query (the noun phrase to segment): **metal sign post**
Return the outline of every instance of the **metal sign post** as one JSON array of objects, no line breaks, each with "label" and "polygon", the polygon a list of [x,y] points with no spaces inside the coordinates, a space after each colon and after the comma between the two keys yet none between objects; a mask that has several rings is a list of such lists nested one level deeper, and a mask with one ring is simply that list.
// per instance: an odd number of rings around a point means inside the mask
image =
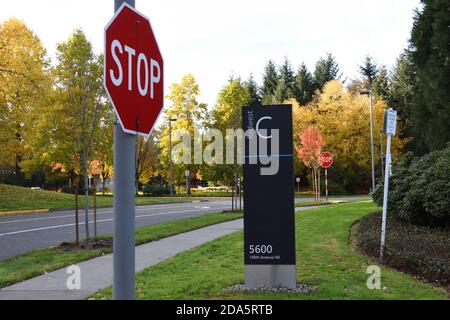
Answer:
[{"label": "metal sign post", "polygon": [[[116,115],[115,114],[114,129],[114,200],[114,227],[113,250],[113,299],[126,300],[131,300],[135,298],[135,241],[134,237],[135,229],[135,199],[134,186],[135,158],[135,136],[127,133],[122,130]],[[123,2],[127,2],[131,7],[135,5],[135,0],[115,0],[115,12],[120,8]]]},{"label": "metal sign post", "polygon": [[189,193],[189,182],[190,172],[189,170],[185,170],[186,184],[186,195],[190,194]]},{"label": "metal sign post", "polygon": [[114,0],[115,15],[105,28],[104,75],[104,86],[114,109],[114,226],[113,249],[113,299],[135,299],[135,183],[134,179],[135,167],[135,134],[148,137],[163,107],[163,61],[149,21],[146,17],[134,9],[135,0]]},{"label": "metal sign post", "polygon": [[242,195],[241,190],[241,179],[239,175],[237,178],[237,194],[239,198],[239,210],[242,210],[242,204],[241,193]]},{"label": "metal sign post", "polygon": [[300,181],[300,177],[298,177],[296,178],[297,186],[297,191],[299,197],[300,195],[300,189],[299,185]]},{"label": "metal sign post", "polygon": [[328,177],[327,168],[328,168],[332,165],[333,161],[333,157],[331,153],[329,152],[322,152],[320,158],[320,164],[325,170],[325,187],[326,201],[328,201]]},{"label": "metal sign post", "polygon": [[386,163],[384,181],[383,211],[382,218],[381,240],[380,249],[380,260],[382,260],[384,255],[385,247],[386,225],[387,215],[388,193],[388,188],[390,172],[391,158],[391,137],[396,134],[396,120],[397,112],[391,108],[385,111],[384,116],[384,123],[383,130],[387,135],[386,158]]}]

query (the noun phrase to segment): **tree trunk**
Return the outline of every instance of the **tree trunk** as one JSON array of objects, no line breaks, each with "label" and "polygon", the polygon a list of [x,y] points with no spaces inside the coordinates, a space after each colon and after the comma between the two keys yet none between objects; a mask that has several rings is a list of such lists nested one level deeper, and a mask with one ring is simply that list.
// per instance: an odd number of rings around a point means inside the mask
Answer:
[{"label": "tree trunk", "polygon": [[317,188],[316,186],[317,197],[317,201],[320,201],[320,186],[319,169],[317,169],[316,172],[316,182]]},{"label": "tree trunk", "polygon": [[88,164],[87,153],[85,149],[84,156],[83,154],[84,158],[83,164],[84,168],[84,182],[85,202],[85,227],[86,239],[89,239],[89,215],[88,217],[89,211],[89,185],[88,178],[89,180],[88,173]]},{"label": "tree trunk", "polygon": [[74,182],[75,186],[75,225],[76,239],[76,243],[79,244],[79,219],[78,200],[78,194],[79,190],[78,186],[77,181]]},{"label": "tree trunk", "polygon": [[102,175],[102,194],[105,195],[105,183],[106,185],[105,177],[106,176]]},{"label": "tree trunk", "polygon": [[320,181],[321,183],[320,176],[320,167],[318,170],[318,201],[321,201],[321,194]]}]

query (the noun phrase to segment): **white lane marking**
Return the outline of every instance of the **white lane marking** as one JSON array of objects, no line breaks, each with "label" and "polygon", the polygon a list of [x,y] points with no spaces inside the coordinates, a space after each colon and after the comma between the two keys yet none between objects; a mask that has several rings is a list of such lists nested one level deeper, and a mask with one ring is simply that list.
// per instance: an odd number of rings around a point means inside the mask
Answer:
[{"label": "white lane marking", "polygon": [[[0,236],[12,235],[30,232],[46,230],[66,227],[71,226],[75,226],[75,222],[70,224],[66,224],[53,226],[45,227],[30,229],[23,230],[11,232],[0,234]],[[180,214],[192,212],[196,212],[200,209],[195,210],[177,211],[170,212],[139,215],[135,216],[136,219],[139,218],[151,216],[156,216],[174,214]],[[97,223],[113,221],[113,218],[111,218],[107,219],[97,220]],[[230,207],[220,207],[218,208],[213,208],[216,210],[225,209]],[[84,222],[80,222],[77,224],[81,225],[84,225]],[[95,222],[91,221],[90,220],[89,224],[93,224]],[[199,210],[204,210],[206,209],[201,209]]]},{"label": "white lane marking", "polygon": [[[5,224],[9,224],[23,222],[38,221],[43,220],[58,219],[70,217],[74,217],[74,213],[69,215],[65,215],[46,217],[25,219],[15,220],[4,221],[0,222],[0,225]],[[168,206],[158,205],[157,208],[152,208],[157,205],[145,205],[145,209],[140,206],[136,206],[136,211],[142,211],[156,209],[161,208],[161,207],[165,209],[178,208],[188,208],[194,206],[194,208],[202,208],[197,206],[196,207],[194,203],[190,205],[178,206]],[[100,208],[102,209],[98,209],[97,214],[103,214],[107,213],[111,214],[112,212],[111,208]],[[94,214],[92,211],[94,209],[90,208],[91,212],[90,210],[89,216],[93,216]],[[84,215],[84,211],[80,209],[80,215]]]}]

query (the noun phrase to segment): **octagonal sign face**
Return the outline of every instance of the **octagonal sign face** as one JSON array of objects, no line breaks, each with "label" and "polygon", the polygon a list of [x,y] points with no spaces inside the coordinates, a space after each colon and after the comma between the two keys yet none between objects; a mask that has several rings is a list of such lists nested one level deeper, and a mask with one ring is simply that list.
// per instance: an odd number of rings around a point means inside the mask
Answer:
[{"label": "octagonal sign face", "polygon": [[104,86],[110,98],[123,130],[128,133],[144,135],[148,137],[163,108],[164,95],[163,90],[163,60],[151,27],[149,19],[130,6],[124,3],[105,28],[105,39]]},{"label": "octagonal sign face", "polygon": [[333,157],[332,157],[331,153],[327,152],[322,152],[320,158],[321,166],[324,168],[328,168],[332,165],[333,161]]}]

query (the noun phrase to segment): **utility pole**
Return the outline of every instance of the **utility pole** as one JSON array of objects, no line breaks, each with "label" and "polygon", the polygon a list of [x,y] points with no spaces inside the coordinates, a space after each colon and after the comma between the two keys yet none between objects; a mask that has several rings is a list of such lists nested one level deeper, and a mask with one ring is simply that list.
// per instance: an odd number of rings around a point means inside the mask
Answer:
[{"label": "utility pole", "polygon": [[[113,299],[118,300],[135,300],[135,180],[135,136],[124,132],[121,127],[118,117],[114,115],[114,191],[114,223],[113,258]],[[115,13],[125,1],[134,8],[135,0],[114,0]]]}]

